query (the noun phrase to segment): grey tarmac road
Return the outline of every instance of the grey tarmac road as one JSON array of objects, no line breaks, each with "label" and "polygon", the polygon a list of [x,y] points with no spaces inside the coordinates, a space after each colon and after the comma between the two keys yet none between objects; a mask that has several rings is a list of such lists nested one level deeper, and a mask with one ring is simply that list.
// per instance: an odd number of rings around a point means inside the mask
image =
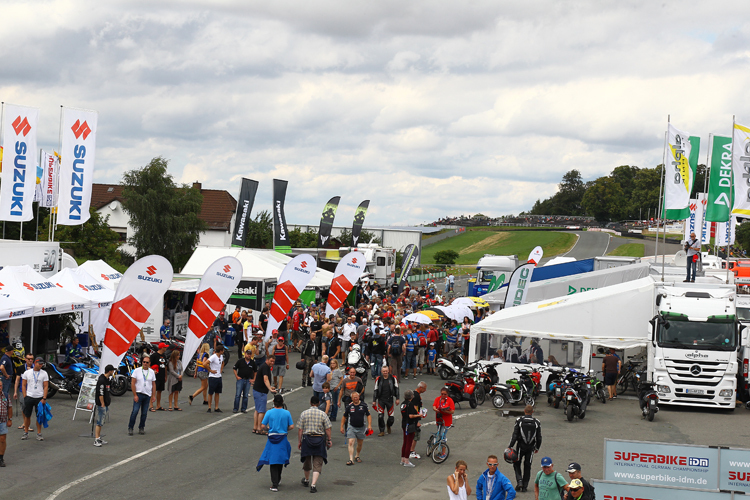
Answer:
[{"label": "grey tarmac road", "polygon": [[[182,403],[183,411],[149,413],[145,436],[127,436],[126,429],[131,402],[130,394],[113,400],[110,422],[104,426],[105,439],[110,443],[101,448],[94,448],[91,439],[78,436],[91,431],[85,416],[71,422],[73,401],[57,396],[51,400],[54,416],[44,442],[20,441],[20,432],[13,428],[8,436],[7,467],[0,470],[0,490],[5,498],[63,499],[114,498],[217,498],[302,498],[311,494],[299,484],[302,475],[295,432],[290,437],[293,453],[290,465],[285,469],[279,493],[271,493],[268,468],[256,473],[255,466],[266,439],[252,434],[252,414],[231,414],[231,373],[224,373],[227,389],[222,402],[223,414],[206,414],[205,406]],[[503,410],[520,411],[521,407],[494,409],[488,401],[474,411],[464,404],[456,413],[455,427],[449,432],[450,458],[440,466],[423,456],[412,470],[399,466],[401,437],[396,426],[392,435],[368,437],[362,453],[363,463],[346,467],[347,451],[335,426],[334,443],[318,486],[319,494],[372,499],[394,498],[413,499],[445,497],[446,480],[458,458],[467,461],[472,485],[483,470],[488,454],[501,456],[510,438],[515,416],[504,416]],[[663,409],[652,423],[640,418],[636,400],[626,397],[604,404],[593,400],[585,419],[568,423],[561,410],[552,409],[541,396],[536,414],[543,424],[543,445],[533,467],[536,472],[541,456],[550,455],[560,471],[570,461],[581,462],[586,478],[601,478],[604,437],[691,444],[748,446],[750,442],[746,410],[719,412],[705,410]],[[311,388],[299,388],[285,397],[295,420],[308,405]],[[427,376],[401,384],[412,389],[420,379],[429,385],[422,401],[432,402],[441,384],[437,377]],[[431,411],[417,450],[422,454],[427,433],[435,430],[434,415]],[[501,472],[513,479],[512,467],[501,461]],[[192,379],[185,384],[187,390],[198,386]],[[534,493],[521,493],[518,497],[532,499]],[[371,402],[371,381],[366,395]],[[299,385],[288,380],[293,389]]]}]

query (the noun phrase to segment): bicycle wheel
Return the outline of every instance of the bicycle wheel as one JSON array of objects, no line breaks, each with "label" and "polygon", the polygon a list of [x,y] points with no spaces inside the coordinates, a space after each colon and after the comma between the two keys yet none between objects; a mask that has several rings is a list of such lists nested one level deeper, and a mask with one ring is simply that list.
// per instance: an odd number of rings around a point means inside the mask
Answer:
[{"label": "bicycle wheel", "polygon": [[440,441],[435,447],[433,451],[431,456],[434,463],[440,464],[446,461],[450,453],[449,447],[445,441]]},{"label": "bicycle wheel", "polygon": [[485,401],[486,399],[486,395],[484,387],[481,385],[479,385],[475,387],[475,391],[477,402],[478,405],[482,405]]},{"label": "bicycle wheel", "polygon": [[429,455],[433,452],[435,444],[436,438],[436,434],[431,434],[427,441],[427,455]]},{"label": "bicycle wheel", "polygon": [[624,393],[627,390],[628,386],[628,376],[624,375],[618,379],[617,384],[617,393],[620,394]]}]

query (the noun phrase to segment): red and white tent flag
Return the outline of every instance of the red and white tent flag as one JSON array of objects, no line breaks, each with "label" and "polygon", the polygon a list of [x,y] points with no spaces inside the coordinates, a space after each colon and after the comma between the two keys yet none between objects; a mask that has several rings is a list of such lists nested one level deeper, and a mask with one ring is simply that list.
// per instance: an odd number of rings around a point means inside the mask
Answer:
[{"label": "red and white tent flag", "polygon": [[335,314],[342,305],[358,280],[364,271],[366,263],[366,257],[361,253],[356,251],[352,251],[342,258],[336,267],[333,279],[330,288],[326,307],[325,316],[328,317],[332,314]]},{"label": "red and white tent flag", "polygon": [[152,255],[141,258],[128,268],[121,280],[115,294],[104,337],[100,369],[101,374],[109,363],[117,368],[122,358],[132,344],[143,325],[148,319],[152,310],[170,287],[173,276],[173,268],[166,258],[156,255]]},{"label": "red and white tent flag", "polygon": [[201,280],[198,290],[194,299],[191,313],[188,323],[188,332],[186,337],[182,360],[183,366],[187,366],[208,330],[212,325],[218,314],[235,289],[239,284],[242,277],[243,267],[239,260],[231,256],[227,256],[218,259],[207,268]]},{"label": "red and white tent flag", "polygon": [[98,112],[68,108],[64,108],[63,116],[61,162],[59,169],[58,225],[79,225],[85,223],[90,217],[89,211],[92,192],[92,187],[95,158],[96,136]]},{"label": "red and white tent flag", "polygon": [[270,338],[273,330],[278,328],[278,325],[282,322],[294,303],[315,274],[317,269],[317,265],[315,260],[310,254],[301,254],[290,261],[283,270],[277,282],[265,335],[266,340]]},{"label": "red and white tent flag", "polygon": [[4,108],[3,133],[2,141],[3,151],[3,161],[2,182],[0,186],[0,220],[17,222],[28,221],[33,218],[32,203],[34,199],[36,184],[37,143],[37,129],[39,110],[35,108],[6,104]]}]

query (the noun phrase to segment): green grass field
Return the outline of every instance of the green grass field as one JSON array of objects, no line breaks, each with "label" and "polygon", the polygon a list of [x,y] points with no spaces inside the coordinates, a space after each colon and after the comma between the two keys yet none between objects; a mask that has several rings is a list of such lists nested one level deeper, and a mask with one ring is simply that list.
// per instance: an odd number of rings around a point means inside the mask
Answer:
[{"label": "green grass field", "polygon": [[630,243],[621,245],[614,249],[613,251],[608,253],[608,255],[615,256],[642,257],[644,256],[645,249],[645,245],[641,243]]},{"label": "green grass field", "polygon": [[544,256],[549,257],[566,252],[573,246],[576,240],[575,234],[549,231],[467,231],[466,233],[447,239],[424,248],[421,261],[424,265],[434,263],[434,256],[436,252],[449,249],[454,250],[460,254],[457,264],[476,264],[478,260],[486,254],[503,255],[518,255],[520,261],[525,261],[531,251],[536,245],[541,245],[544,250]]}]

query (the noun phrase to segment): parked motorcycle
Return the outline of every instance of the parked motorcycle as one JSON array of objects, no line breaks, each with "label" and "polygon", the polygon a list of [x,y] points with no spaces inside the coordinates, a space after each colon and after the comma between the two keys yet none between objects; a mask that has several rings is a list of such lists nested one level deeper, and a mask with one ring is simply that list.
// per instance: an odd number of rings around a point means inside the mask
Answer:
[{"label": "parked motorcycle", "polygon": [[518,374],[518,378],[508,379],[505,384],[499,383],[493,385],[489,394],[493,404],[497,408],[501,408],[507,403],[516,405],[522,402],[528,405],[534,406],[536,397],[535,394],[539,394],[539,383],[541,376],[540,371],[530,368],[516,369],[513,370]]},{"label": "parked motorcycle", "polygon": [[590,396],[587,384],[589,378],[580,374],[566,387],[565,394],[565,410],[568,421],[572,421],[576,416],[580,419],[585,419],[586,411]]},{"label": "parked motorcycle", "polygon": [[475,377],[475,370],[462,370],[457,378],[446,382],[445,387],[448,391],[449,397],[457,404],[463,401],[468,401],[471,408],[476,408],[479,403],[477,398],[481,398],[482,404],[485,398],[483,385],[476,384]]},{"label": "parked motorcycle", "polygon": [[648,419],[648,421],[653,421],[655,414],[659,411],[658,404],[659,398],[657,393],[654,389],[655,383],[647,381],[645,372],[640,373],[636,373],[636,380],[638,381],[637,390],[641,409],[643,417]]},{"label": "parked motorcycle", "polygon": [[562,385],[562,381],[566,373],[566,367],[547,365],[543,369],[549,373],[546,383],[547,402],[551,405],[556,401],[555,409],[559,406],[559,402],[562,398],[561,389]]},{"label": "parked motorcycle", "polygon": [[44,368],[49,377],[48,391],[47,396],[49,398],[53,397],[58,391],[67,393],[71,396],[80,392],[80,388],[84,377],[84,373],[88,372],[98,376],[98,369],[91,367],[84,363],[77,363],[66,366],[62,365],[58,366],[53,363],[45,363]]},{"label": "parked motorcycle", "polygon": [[593,369],[589,371],[589,373],[592,393],[605,405],[607,401],[607,392],[604,385],[603,381],[597,378],[594,370]]},{"label": "parked motorcycle", "polygon": [[466,363],[462,355],[462,351],[459,347],[448,352],[447,356],[437,359],[437,372],[442,380],[447,380],[456,377],[466,365]]}]

